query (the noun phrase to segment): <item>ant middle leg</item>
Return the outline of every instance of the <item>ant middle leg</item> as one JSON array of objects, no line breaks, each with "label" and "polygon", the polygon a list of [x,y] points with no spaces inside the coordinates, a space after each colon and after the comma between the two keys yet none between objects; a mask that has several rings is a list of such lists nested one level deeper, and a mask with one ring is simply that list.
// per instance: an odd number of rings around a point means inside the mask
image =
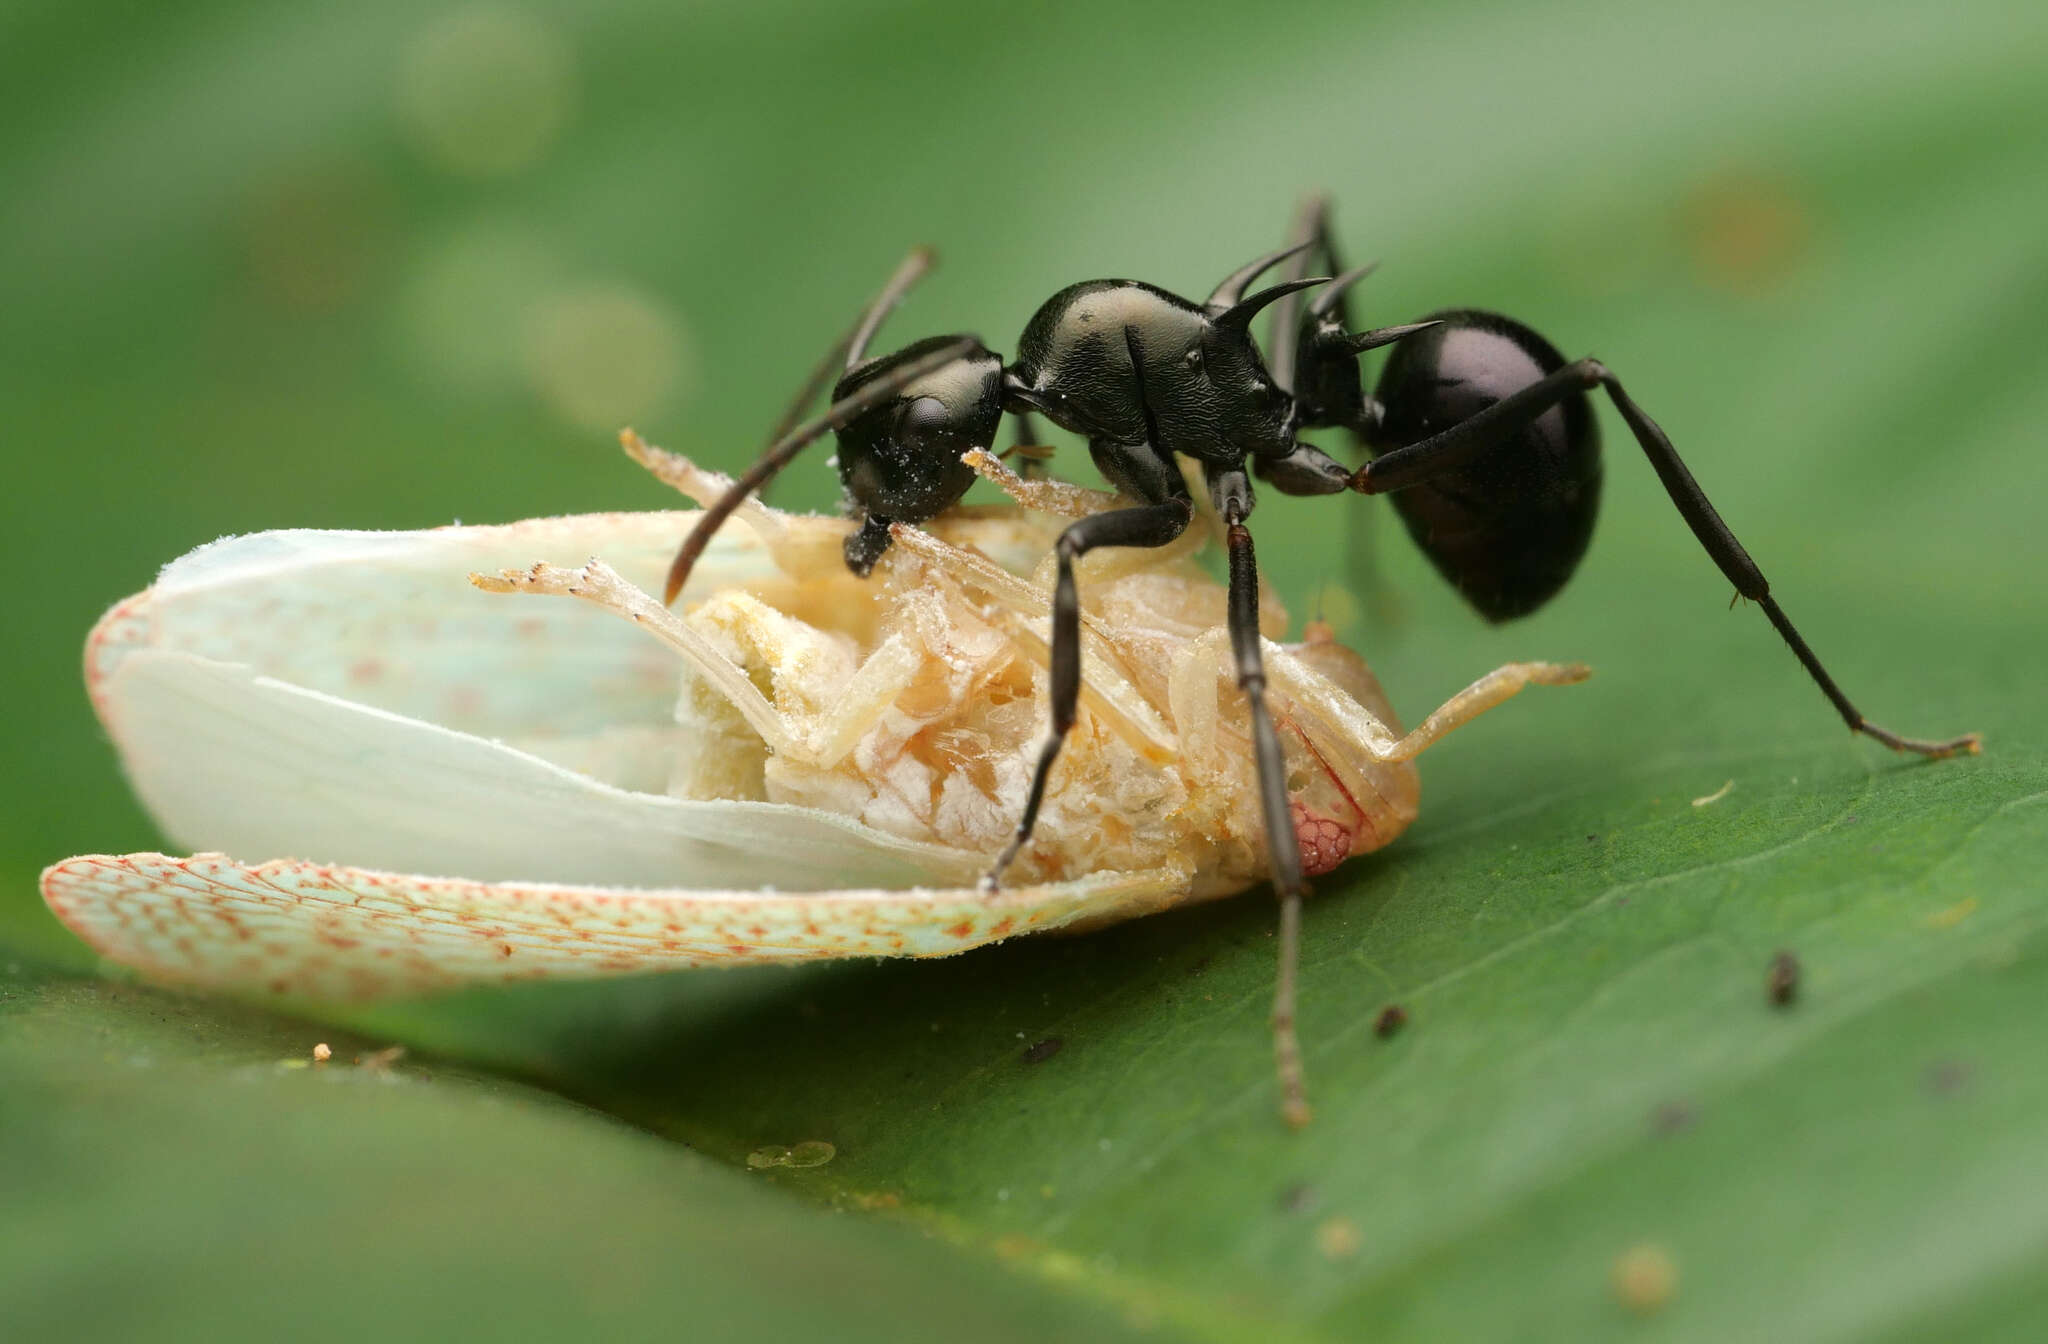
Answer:
[{"label": "ant middle leg", "polygon": [[1003,874],[1033,835],[1052,769],[1077,716],[1081,679],[1080,605],[1074,570],[1077,559],[1090,551],[1104,546],[1162,547],[1182,536],[1193,518],[1193,504],[1171,463],[1147,445],[1094,444],[1090,445],[1097,464],[1114,484],[1151,502],[1083,517],[1066,527],[1056,544],[1057,576],[1053,598],[1050,649],[1051,725],[1036,762],[1025,806],[1015,833],[982,880],[982,891],[993,894]]}]

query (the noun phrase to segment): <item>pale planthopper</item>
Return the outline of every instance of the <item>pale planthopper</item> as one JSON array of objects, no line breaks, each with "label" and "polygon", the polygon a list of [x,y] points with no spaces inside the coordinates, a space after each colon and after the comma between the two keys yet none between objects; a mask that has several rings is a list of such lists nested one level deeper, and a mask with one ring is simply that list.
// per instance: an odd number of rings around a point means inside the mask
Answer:
[{"label": "pale planthopper", "polygon": [[[99,621],[85,650],[88,690],[136,789],[167,834],[203,853],[77,856],[46,870],[42,890],[52,911],[105,956],[163,981],[312,1003],[417,995],[470,984],[833,958],[949,955],[1027,932],[1099,925],[1260,886],[1269,871],[1248,721],[1224,627],[1225,591],[1196,560],[1215,521],[1158,550],[1107,550],[1084,560],[1084,702],[1033,840],[994,895],[977,882],[1011,834],[1037,758],[1047,684],[1052,540],[1067,522],[1113,506],[1107,493],[1018,477],[980,451],[967,461],[1015,504],[957,509],[918,528],[899,525],[869,580],[851,575],[842,556],[850,523],[746,502],[697,563],[678,615],[652,596],[691,513],[604,514],[404,533],[283,531],[226,539],[185,556]],[[1301,864],[1312,875],[1391,842],[1417,815],[1415,756],[1445,733],[1528,686],[1578,681],[1583,666],[1516,662],[1485,675],[1405,734],[1365,662],[1313,625],[1301,644],[1265,646]],[[628,452],[694,500],[719,500],[731,483],[626,434]],[[1279,634],[1286,616],[1267,595],[1260,623]]]}]

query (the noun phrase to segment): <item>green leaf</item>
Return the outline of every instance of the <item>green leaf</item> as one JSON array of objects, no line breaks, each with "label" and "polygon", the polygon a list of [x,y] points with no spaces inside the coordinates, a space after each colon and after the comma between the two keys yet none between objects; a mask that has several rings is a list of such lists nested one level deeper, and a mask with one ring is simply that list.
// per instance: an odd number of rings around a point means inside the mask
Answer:
[{"label": "green leaf", "polygon": [[[1609,1286],[1614,1260],[1638,1244],[1664,1248],[1681,1275],[1663,1324],[1686,1338],[1861,1335],[1916,1316],[2036,1294],[2048,1203],[2038,1125],[2048,1094],[2037,1038],[2048,981],[2048,932],[2029,872],[2048,830],[2048,791],[1997,802],[2011,785],[1981,765],[1831,772],[1820,749],[1667,764],[1452,822],[1311,909],[1303,997],[1317,1122],[1299,1137],[1278,1125],[1263,1016],[1271,988],[1270,911],[1258,900],[1149,921],[1083,940],[1023,944],[940,964],[736,976],[715,995],[670,981],[481,997],[401,1020],[423,1039],[487,1056],[729,1161],[773,1136],[816,1135],[837,1144],[842,1159],[792,1182],[834,1204],[888,1198],[908,1216],[1060,1276],[1080,1264],[1094,1290],[1203,1332],[1254,1335],[1268,1322],[1425,1338],[1541,1333],[1593,1339],[1633,1328]],[[1777,950],[1794,951],[1804,971],[1794,1005],[1772,1005],[1765,976]],[[1684,783],[1704,770],[1739,780],[1720,803],[1693,808]],[[1372,1028],[1384,1002],[1406,1007],[1408,1027],[1384,1042]],[[1063,1047],[1033,1064],[1026,1048],[1053,1037]]]},{"label": "green leaf", "polygon": [[[443,1332],[468,1309],[560,1334],[593,1320],[626,1334],[710,1321],[738,1334],[1107,1332],[1135,1322],[1169,1338],[2038,1338],[2047,1322],[2048,716],[2042,705],[2048,231],[2041,7],[1572,4],[1049,9],[1024,21],[919,4],[535,12],[578,79],[559,137],[521,175],[477,182],[423,150],[392,89],[433,20],[401,5],[322,14],[185,5],[131,20],[73,7],[9,20],[0,119],[0,333],[21,555],[0,685],[12,704],[0,941],[56,972],[11,972],[0,1028],[0,1315],[86,1332],[219,1314],[217,1335]],[[1601,530],[1572,588],[1532,620],[1483,629],[1363,501],[1260,499],[1260,558],[1298,615],[1319,607],[1366,653],[1411,721],[1491,665],[1529,656],[1591,662],[1589,685],[1523,696],[1424,758],[1424,814],[1407,837],[1324,881],[1306,917],[1302,1026],[1317,1122],[1298,1136],[1278,1124],[1267,1032],[1273,912],[1257,895],[1077,939],[1016,943],[952,961],[529,988],[358,1015],[364,1042],[414,1046],[397,1083],[295,1068],[317,1029],[78,979],[92,963],[34,901],[33,872],[64,853],[162,844],[125,794],[77,687],[77,641],[102,606],[216,533],[289,525],[403,526],[665,503],[587,423],[543,335],[596,310],[672,361],[666,396],[616,411],[668,446],[733,467],[895,256],[927,240],[946,257],[886,335],[977,329],[999,350],[1046,293],[1087,274],[1135,274],[1192,293],[1278,237],[1297,192],[1327,187],[1352,258],[1383,257],[1361,316],[1391,323],[1449,303],[1494,305],[1612,366],[1670,433],[1828,667],[1872,718],[1909,734],[1986,733],[1984,757],[1919,765],[1850,740],[1757,612],[1722,610],[1726,592],[1612,415]],[[744,1171],[751,1151],[814,1139],[836,1146],[826,1166]],[[1765,979],[1780,950],[1803,967],[1797,1002],[1774,1007]],[[792,471],[786,499],[828,504],[829,472]],[[1372,1024],[1391,1001],[1411,1020],[1383,1041]]]},{"label": "green leaf", "polygon": [[[380,1061],[376,1042],[125,986],[66,981],[15,966],[0,979],[0,1165],[7,1173],[7,1219],[0,1223],[0,1314],[18,1338],[312,1338],[642,1335],[661,1327],[701,1338],[898,1340],[912,1327],[956,1338],[1028,1340],[1071,1332],[1122,1334],[1115,1315],[1046,1293],[903,1228],[819,1216],[740,1173],[534,1089],[436,1062]],[[313,1063],[314,1043],[330,1043],[331,1060]]]}]

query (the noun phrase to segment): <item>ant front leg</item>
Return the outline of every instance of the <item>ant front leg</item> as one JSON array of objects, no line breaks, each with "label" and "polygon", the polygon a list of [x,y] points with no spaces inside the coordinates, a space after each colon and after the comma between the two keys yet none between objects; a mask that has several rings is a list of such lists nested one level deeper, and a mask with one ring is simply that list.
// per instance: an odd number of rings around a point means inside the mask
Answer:
[{"label": "ant front leg", "polygon": [[1266,680],[1258,616],[1259,585],[1252,537],[1245,523],[1254,501],[1250,485],[1242,469],[1207,469],[1209,489],[1225,522],[1229,565],[1228,624],[1238,685],[1247,700],[1255,756],[1257,784],[1267,841],[1271,879],[1280,903],[1279,960],[1272,1017],[1275,1057],[1285,1120],[1295,1128],[1305,1127],[1311,1118],[1295,1017],[1302,904],[1307,888],[1302,872],[1300,849],[1287,790],[1286,760],[1266,702]]},{"label": "ant front leg", "polygon": [[1051,729],[1041,748],[1017,831],[983,879],[982,891],[993,895],[1005,870],[1013,862],[1034,831],[1051,770],[1076,719],[1081,681],[1080,605],[1074,573],[1075,560],[1094,549],[1106,546],[1162,547],[1180,537],[1193,518],[1193,504],[1171,460],[1148,446],[1100,443],[1091,443],[1091,455],[1107,479],[1127,493],[1151,502],[1096,514],[1069,524],[1056,543],[1058,569],[1053,604],[1049,654],[1051,687]]},{"label": "ant front leg", "polygon": [[[1980,737],[1974,733],[1940,741],[1906,738],[1869,721],[1843,693],[1773,597],[1767,580],[1710,502],[1662,429],[1629,397],[1611,370],[1590,357],[1561,366],[1436,434],[1386,452],[1357,471],[1351,487],[1369,495],[1402,490],[1456,477],[1462,486],[1475,482],[1496,490],[1501,483],[1488,474],[1485,456],[1497,450],[1516,451],[1513,442],[1553,409],[1563,409],[1565,423],[1587,424],[1584,401],[1573,407],[1570,400],[1603,387],[1656,472],[1679,513],[1740,596],[1756,602],[1851,730],[1898,750],[1938,758],[1979,751]],[[1403,396],[1431,397],[1426,388],[1455,387],[1466,381],[1450,365],[1458,359],[1440,344],[1416,357],[1413,373],[1390,366],[1381,390],[1391,419],[1401,418]],[[1500,610],[1489,610],[1473,591],[1467,591],[1493,619],[1522,614],[1547,598],[1548,589],[1504,598]],[[1488,314],[1451,314],[1452,324],[1464,330],[1527,331]],[[1588,501],[1597,498],[1597,460],[1584,453],[1579,459],[1589,463],[1584,481],[1560,482]],[[1560,584],[1578,558],[1576,550],[1553,557],[1555,582]],[[1582,548],[1592,520],[1588,510],[1575,545]],[[1519,461],[1513,469],[1526,472],[1533,464]],[[1445,557],[1432,555],[1448,573]]]}]

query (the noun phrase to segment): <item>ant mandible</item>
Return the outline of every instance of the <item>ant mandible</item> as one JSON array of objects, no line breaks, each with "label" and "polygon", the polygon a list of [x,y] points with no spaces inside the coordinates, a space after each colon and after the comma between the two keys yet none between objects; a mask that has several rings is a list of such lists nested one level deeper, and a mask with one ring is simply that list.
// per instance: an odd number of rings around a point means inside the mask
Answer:
[{"label": "ant mandible", "polygon": [[[1288,802],[1283,751],[1266,707],[1252,535],[1253,475],[1287,495],[1388,494],[1414,539],[1441,574],[1490,622],[1531,614],[1562,589],[1588,548],[1603,475],[1598,430],[1587,393],[1604,388],[1694,535],[1742,597],[1756,602],[1851,729],[1895,749],[1937,758],[1979,749],[1975,733],[1939,742],[1904,738],[1867,720],[1839,688],[1772,596],[1762,573],[1714,509],[1664,433],[1597,359],[1566,360],[1545,338],[1512,318],[1480,309],[1444,309],[1419,322],[1352,333],[1348,291],[1373,268],[1340,265],[1323,201],[1305,202],[1291,244],[1233,271],[1201,305],[1137,280],[1089,280],[1058,291],[1028,321],[1011,365],[970,335],[931,337],[872,360],[865,353],[882,320],[932,262],[928,250],[913,252],[811,378],[761,458],[699,520],[675,556],[664,599],[672,603],[717,527],[803,448],[829,431],[837,435],[837,464],[856,527],[844,543],[848,567],[865,577],[890,544],[892,523],[924,523],[957,503],[975,479],[962,454],[991,447],[1004,413],[1018,419],[1019,443],[1035,442],[1034,413],[1086,439],[1096,468],[1132,505],[1075,521],[1060,534],[1050,653],[1051,721],[1018,827],[982,882],[989,892],[1032,834],[1052,767],[1075,720],[1081,681],[1076,558],[1103,546],[1163,547],[1184,533],[1196,511],[1177,458],[1197,461],[1228,538],[1228,624],[1238,683],[1248,702],[1272,881],[1281,902],[1281,958],[1272,1023],[1285,1115],[1298,1126],[1309,1117],[1293,1011],[1303,878]],[[1315,428],[1344,429],[1373,456],[1355,471],[1297,436]],[[825,414],[792,428],[842,352],[845,365]],[[1251,333],[1252,318],[1275,303],[1274,378]],[[1392,345],[1372,396],[1364,391],[1359,356]],[[1292,257],[1295,276],[1247,295],[1254,279]],[[1313,254],[1331,274],[1305,278],[1298,273]],[[1304,307],[1298,293],[1325,285]]]}]

